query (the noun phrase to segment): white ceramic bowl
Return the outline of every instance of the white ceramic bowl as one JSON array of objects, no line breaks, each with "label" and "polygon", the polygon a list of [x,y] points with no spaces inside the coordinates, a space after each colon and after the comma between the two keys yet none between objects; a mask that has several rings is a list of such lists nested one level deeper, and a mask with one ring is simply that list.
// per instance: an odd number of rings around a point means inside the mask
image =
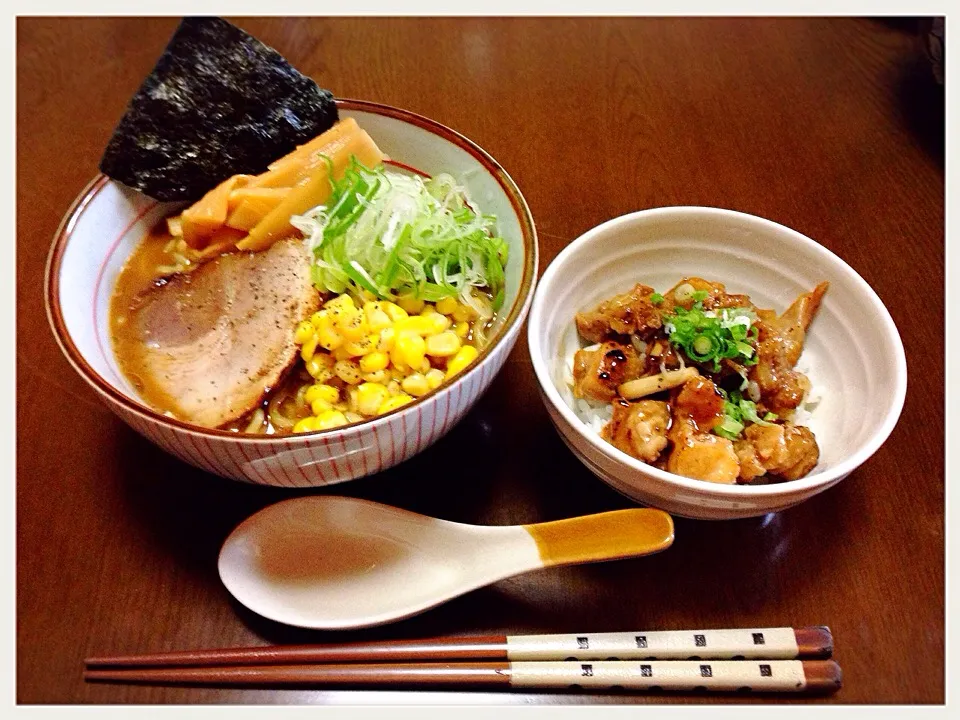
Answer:
[{"label": "white ceramic bowl", "polygon": [[[614,488],[637,501],[681,516],[710,519],[750,517],[788,508],[836,484],[869,458],[888,437],[899,417],[905,397],[906,363],[901,340],[889,313],[867,283],[840,258],[806,236],[771,221],[738,212],[704,207],[667,207],[636,212],[609,221],[583,234],[556,257],[540,280],[529,318],[528,339],[532,362],[550,417],[568,446],[585,465]],[[820,462],[810,474],[798,480],[757,486],[716,484],[678,476],[638,461],[600,438],[574,412],[563,362],[580,344],[573,315],[641,282],[664,292],[685,276],[699,276],[724,283],[730,292],[748,294],[757,306],[784,311],[796,296],[826,279],[831,285],[809,330],[800,362],[823,397],[809,423],[821,449]]]},{"label": "white ceramic bowl", "polygon": [[107,312],[116,277],[134,248],[154,224],[179,206],[156,202],[100,175],[76,199],[57,232],[47,265],[45,294],[48,314],[57,342],[74,368],[125,422],[161,447],[192,465],[224,477],[260,484],[299,487],[327,485],[369,475],[402,462],[432,444],[453,427],[491,383],[513,347],[530,306],[537,269],[537,241],[532,216],[518,188],[499,164],[477,145],[449,128],[410,112],[369,102],[345,100],[338,102],[341,116],[354,116],[389,158],[430,174],[446,171],[463,180],[477,206],[498,217],[500,232],[509,244],[504,305],[496,328],[476,361],[453,381],[402,408],[375,419],[331,430],[282,437],[246,435],[202,428],[166,417],[145,405],[119,371],[111,349]]}]

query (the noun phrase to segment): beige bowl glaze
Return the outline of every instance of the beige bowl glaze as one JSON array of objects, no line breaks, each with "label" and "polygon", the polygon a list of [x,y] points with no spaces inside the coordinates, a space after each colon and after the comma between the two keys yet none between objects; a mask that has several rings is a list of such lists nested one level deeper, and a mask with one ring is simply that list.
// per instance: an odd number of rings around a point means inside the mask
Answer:
[{"label": "beige bowl glaze", "polygon": [[504,306],[490,342],[471,366],[450,383],[404,407],[376,419],[331,430],[283,437],[245,435],[208,429],[170,419],[147,406],[119,371],[111,350],[107,313],[115,279],[134,248],[151,227],[178,206],[158,203],[100,175],[73,203],[56,235],[48,262],[45,280],[47,312],[58,343],[73,367],[123,420],[154,443],[192,465],[224,477],[259,484],[295,487],[323,486],[369,475],[397,464],[428,447],[453,427],[488,387],[514,345],[531,303],[537,266],[537,238],[530,210],[514,182],[493,158],[465,137],[431,120],[403,110],[368,102],[346,100],[338,102],[342,116],[354,116],[389,158],[430,174],[448,172],[463,180],[477,206],[498,217],[500,232],[509,244]]},{"label": "beige bowl glaze", "polygon": [[[870,286],[840,258],[806,236],[771,221],[734,211],[699,207],[668,207],[635,212],[609,221],[587,232],[564,249],[542,275],[529,317],[528,340],[533,365],[547,409],[563,440],[585,465],[614,488],[637,501],[689,518],[724,519],[755,516],[791,507],[839,482],[878,450],[895,426],[904,403],[907,375],[903,345],[889,313]],[[798,480],[758,486],[716,484],[682,477],[645,464],[614,448],[582,422],[572,408],[572,395],[565,379],[564,359],[580,345],[573,315],[640,282],[664,291],[683,277],[695,275],[725,283],[730,293],[747,293],[758,306],[783,311],[797,295],[828,279],[830,287],[808,333],[801,361],[822,398],[809,423],[821,449],[820,462],[811,474]]]}]

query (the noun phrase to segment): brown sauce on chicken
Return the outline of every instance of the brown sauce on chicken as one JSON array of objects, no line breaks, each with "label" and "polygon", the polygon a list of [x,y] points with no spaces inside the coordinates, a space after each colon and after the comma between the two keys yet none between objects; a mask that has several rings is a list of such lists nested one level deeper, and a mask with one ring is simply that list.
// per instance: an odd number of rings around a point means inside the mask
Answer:
[{"label": "brown sauce on chicken", "polygon": [[617,387],[627,380],[638,375],[641,369],[641,364],[636,352],[631,346],[612,342],[604,342],[599,348],[591,350],[587,349],[580,350],[575,354],[573,371],[577,396],[606,401],[613,400],[617,395]]},{"label": "brown sauce on chicken", "polygon": [[[612,403],[612,418],[600,435],[620,450],[644,462],[684,476],[719,483],[749,483],[799,479],[813,470],[819,460],[819,448],[813,432],[788,420],[810,389],[810,379],[795,369],[809,328],[829,284],[823,283],[798,297],[783,314],[755,307],[747,295],[727,293],[725,285],[694,277],[682,280],[662,296],[642,283],[575,316],[578,332],[585,341],[599,345],[575,352],[573,375],[575,397]],[[730,328],[729,310],[750,319],[750,335],[738,341],[750,347],[739,356],[705,361],[667,333],[672,323],[690,311],[700,311],[707,320],[696,327],[706,339],[696,341],[708,347],[716,327]],[[753,401],[740,393],[749,386]]]}]

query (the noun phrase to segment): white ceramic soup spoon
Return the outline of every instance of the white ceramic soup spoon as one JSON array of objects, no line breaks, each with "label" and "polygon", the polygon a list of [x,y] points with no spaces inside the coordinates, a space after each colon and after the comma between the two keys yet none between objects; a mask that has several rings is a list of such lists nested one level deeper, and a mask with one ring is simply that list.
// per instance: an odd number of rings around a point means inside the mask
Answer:
[{"label": "white ceramic soup spoon", "polygon": [[634,557],[658,552],[672,545],[673,519],[664,511],[642,508],[622,510],[539,524],[507,526],[477,526],[446,521],[365,500],[333,496],[306,496],[276,503],[249,517],[228,536],[219,556],[219,573],[224,584],[239,602],[260,615],[285,624],[316,629],[343,629],[373,626],[411,616],[467,592],[510,576],[544,567]]}]

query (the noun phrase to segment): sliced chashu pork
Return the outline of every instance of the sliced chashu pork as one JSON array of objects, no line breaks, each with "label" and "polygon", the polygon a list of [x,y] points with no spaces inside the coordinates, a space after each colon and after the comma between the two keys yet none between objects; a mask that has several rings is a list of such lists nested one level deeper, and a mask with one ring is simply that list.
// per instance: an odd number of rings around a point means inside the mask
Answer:
[{"label": "sliced chashu pork", "polygon": [[141,379],[177,418],[214,429],[239,418],[254,408],[296,360],[299,351],[294,341],[295,326],[318,309],[320,297],[311,282],[309,255],[301,240],[290,239],[259,253],[232,253],[213,260],[189,274],[176,276],[141,296],[131,319],[143,341],[143,355],[139,361]]}]

